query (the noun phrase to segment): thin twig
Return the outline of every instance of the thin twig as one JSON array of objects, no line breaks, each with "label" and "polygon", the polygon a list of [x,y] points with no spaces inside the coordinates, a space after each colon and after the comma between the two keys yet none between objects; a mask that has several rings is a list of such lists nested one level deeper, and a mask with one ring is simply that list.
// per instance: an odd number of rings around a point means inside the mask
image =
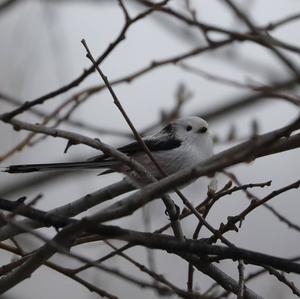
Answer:
[{"label": "thin twig", "polygon": [[244,275],[245,267],[243,260],[239,260],[238,263],[239,280],[239,291],[237,295],[237,299],[243,299],[244,297],[245,280],[245,279]]},{"label": "thin twig", "polygon": [[[126,121],[126,122],[132,131],[134,135],[136,140],[140,143],[143,149],[152,162],[163,176],[166,177],[167,175],[161,167],[153,156],[149,149],[131,121],[118,98],[113,89],[107,78],[104,74],[100,68],[96,63],[91,53],[85,40],[84,39],[81,41],[84,46],[87,52],[87,57],[92,63],[101,77],[109,91],[113,99],[114,103],[117,107]],[[174,233],[178,238],[183,239],[183,234],[182,229],[176,215],[176,208],[173,202],[169,197],[164,195],[162,198],[163,200],[171,220],[172,226]],[[178,195],[181,195],[178,190],[175,190]]]}]

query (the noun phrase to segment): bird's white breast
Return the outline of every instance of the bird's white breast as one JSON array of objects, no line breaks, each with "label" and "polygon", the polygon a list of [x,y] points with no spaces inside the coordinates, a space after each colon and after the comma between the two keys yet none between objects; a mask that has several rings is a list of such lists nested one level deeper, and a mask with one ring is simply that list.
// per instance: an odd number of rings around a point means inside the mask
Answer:
[{"label": "bird's white breast", "polygon": [[[181,146],[177,148],[170,150],[166,151],[162,151],[152,152],[153,156],[158,163],[165,172],[168,175],[172,174],[181,170],[185,168],[194,166],[200,162],[209,158],[212,156],[212,148],[209,144],[205,146],[200,146],[194,143],[183,142]],[[157,178],[161,178],[162,176],[157,168],[150,159],[145,153],[141,153],[134,157],[138,161],[153,175]]]}]

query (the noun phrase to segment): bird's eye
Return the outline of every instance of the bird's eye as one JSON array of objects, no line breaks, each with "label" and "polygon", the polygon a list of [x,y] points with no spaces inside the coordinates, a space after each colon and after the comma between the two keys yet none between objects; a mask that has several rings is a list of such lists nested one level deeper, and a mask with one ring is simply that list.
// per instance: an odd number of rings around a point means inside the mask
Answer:
[{"label": "bird's eye", "polygon": [[192,130],[192,126],[188,125],[186,128],[186,131],[188,131]]},{"label": "bird's eye", "polygon": [[205,133],[207,130],[207,128],[205,127],[201,127],[198,132],[201,133]]}]

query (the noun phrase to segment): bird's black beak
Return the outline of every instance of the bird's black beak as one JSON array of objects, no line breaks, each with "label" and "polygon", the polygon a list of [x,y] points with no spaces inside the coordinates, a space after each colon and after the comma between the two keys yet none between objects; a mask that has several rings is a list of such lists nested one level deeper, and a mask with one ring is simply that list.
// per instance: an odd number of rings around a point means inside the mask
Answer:
[{"label": "bird's black beak", "polygon": [[202,134],[206,133],[208,129],[206,128],[208,127],[202,127],[196,132]]}]

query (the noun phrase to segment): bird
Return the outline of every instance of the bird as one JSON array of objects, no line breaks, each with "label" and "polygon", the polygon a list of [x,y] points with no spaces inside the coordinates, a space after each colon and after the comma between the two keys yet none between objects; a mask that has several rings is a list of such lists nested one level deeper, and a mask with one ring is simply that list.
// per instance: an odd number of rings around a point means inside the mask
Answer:
[{"label": "bird", "polygon": [[[179,118],[167,124],[159,131],[142,139],[159,165],[164,171],[166,175],[171,175],[185,168],[191,167],[202,161],[209,159],[213,154],[213,143],[208,124],[205,120],[197,116],[190,116]],[[99,169],[107,169],[101,173],[101,175],[116,172],[124,174],[127,178],[132,179],[141,183],[145,183],[146,179],[140,177],[141,175],[134,171],[129,166],[106,154],[102,154],[91,158],[86,161],[78,162],[57,163],[14,165],[8,166],[4,171],[10,173],[24,173],[44,171],[59,170]],[[136,141],[131,142],[118,148],[118,150],[137,161],[154,177],[159,180],[163,175],[144,150],[140,142]]]}]

